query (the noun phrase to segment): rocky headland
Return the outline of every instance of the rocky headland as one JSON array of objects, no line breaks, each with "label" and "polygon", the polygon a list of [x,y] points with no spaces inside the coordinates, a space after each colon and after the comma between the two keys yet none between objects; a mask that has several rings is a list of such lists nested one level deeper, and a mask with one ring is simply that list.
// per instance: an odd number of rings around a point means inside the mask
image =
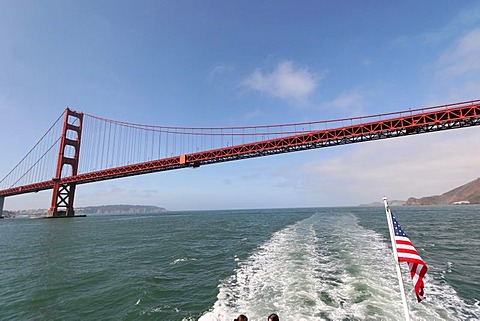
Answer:
[{"label": "rocky headland", "polygon": [[405,205],[445,205],[468,204],[480,204],[480,178],[478,178],[466,184],[456,188],[443,194],[418,198],[411,197],[406,201]]},{"label": "rocky headland", "polygon": [[[394,206],[398,206],[409,205],[413,206],[420,205],[453,205],[476,204],[480,204],[480,178],[476,179],[443,194],[423,197],[419,198],[411,197],[406,201],[400,200],[389,200],[389,205]],[[383,206],[383,202],[373,202],[371,203],[358,205],[361,206]]]}]

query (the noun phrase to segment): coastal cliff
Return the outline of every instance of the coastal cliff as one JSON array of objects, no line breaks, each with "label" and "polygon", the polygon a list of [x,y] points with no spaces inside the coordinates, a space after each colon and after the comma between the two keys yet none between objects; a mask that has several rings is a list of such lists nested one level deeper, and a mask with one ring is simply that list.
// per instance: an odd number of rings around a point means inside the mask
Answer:
[{"label": "coastal cliff", "polygon": [[478,178],[466,184],[456,188],[441,195],[437,195],[424,197],[420,198],[411,197],[406,201],[405,205],[441,205],[464,204],[480,204],[480,178]]}]

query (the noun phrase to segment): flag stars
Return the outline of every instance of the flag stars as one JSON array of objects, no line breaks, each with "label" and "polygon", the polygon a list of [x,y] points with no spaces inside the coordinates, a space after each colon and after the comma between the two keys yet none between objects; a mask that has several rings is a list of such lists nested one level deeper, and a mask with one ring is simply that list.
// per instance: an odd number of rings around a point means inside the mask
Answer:
[{"label": "flag stars", "polygon": [[400,236],[407,237],[406,233],[402,230],[400,225],[397,221],[394,215],[392,213],[392,218],[394,229],[395,234],[396,236]]}]

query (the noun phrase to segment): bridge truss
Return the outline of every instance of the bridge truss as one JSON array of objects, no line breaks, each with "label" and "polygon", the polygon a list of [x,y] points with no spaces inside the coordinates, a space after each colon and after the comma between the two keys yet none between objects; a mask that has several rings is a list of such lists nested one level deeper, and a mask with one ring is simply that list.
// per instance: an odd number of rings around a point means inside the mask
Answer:
[{"label": "bridge truss", "polygon": [[446,130],[480,125],[480,100],[471,101],[392,113],[325,121],[265,126],[197,128],[144,125],[115,121],[73,111],[68,108],[27,155],[0,183],[0,198],[15,195],[54,189],[50,211],[54,217],[57,212],[73,215],[73,199],[76,185],[123,177],[190,167],[197,167],[210,164],[307,150]]}]

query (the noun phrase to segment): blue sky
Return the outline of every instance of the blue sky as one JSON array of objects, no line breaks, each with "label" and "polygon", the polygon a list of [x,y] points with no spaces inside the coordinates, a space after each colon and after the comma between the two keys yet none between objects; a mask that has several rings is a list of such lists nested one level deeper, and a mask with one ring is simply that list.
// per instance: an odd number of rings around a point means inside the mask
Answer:
[{"label": "blue sky", "polygon": [[[7,174],[67,107],[106,118],[144,124],[198,127],[260,125],[324,120],[388,112],[480,98],[480,6],[477,1],[406,1],[402,2],[366,1],[0,1],[0,176]],[[78,186],[75,206],[128,203],[164,206],[171,210],[355,205],[380,200],[384,196],[394,199],[440,194],[480,176],[480,128],[472,128],[226,163],[164,173],[146,175]],[[6,198],[5,209],[48,208],[51,191]]]}]

